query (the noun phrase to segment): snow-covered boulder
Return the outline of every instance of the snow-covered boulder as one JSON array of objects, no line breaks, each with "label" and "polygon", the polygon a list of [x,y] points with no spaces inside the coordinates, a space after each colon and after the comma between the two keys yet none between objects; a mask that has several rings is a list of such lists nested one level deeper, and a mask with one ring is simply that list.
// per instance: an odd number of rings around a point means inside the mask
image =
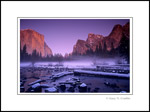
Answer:
[{"label": "snow-covered boulder", "polygon": [[29,86],[33,85],[37,83],[44,82],[46,80],[43,80],[39,79],[35,81],[28,84]]},{"label": "snow-covered boulder", "polygon": [[79,92],[87,92],[87,85],[84,83],[83,83],[77,88],[79,88]]},{"label": "snow-covered boulder", "polygon": [[82,87],[86,87],[88,86],[84,83],[83,83],[79,86]]},{"label": "snow-covered boulder", "polygon": [[35,83],[37,84],[33,84],[30,88],[28,88],[27,92],[42,92],[42,89],[40,83]]},{"label": "snow-covered boulder", "polygon": [[31,86],[33,89],[34,89],[38,87],[40,87],[40,83],[37,83]]},{"label": "snow-covered boulder", "polygon": [[57,92],[57,89],[54,87],[50,88],[45,89],[45,92]]},{"label": "snow-covered boulder", "polygon": [[128,93],[126,91],[122,91],[119,93]]}]

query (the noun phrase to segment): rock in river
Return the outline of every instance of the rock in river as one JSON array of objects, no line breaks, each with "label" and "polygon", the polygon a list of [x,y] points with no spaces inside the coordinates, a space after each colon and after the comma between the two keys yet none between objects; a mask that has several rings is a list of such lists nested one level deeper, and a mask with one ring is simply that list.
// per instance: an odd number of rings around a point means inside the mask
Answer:
[{"label": "rock in river", "polygon": [[77,88],[79,88],[79,92],[87,92],[87,85],[84,83],[83,83]]},{"label": "rock in river", "polygon": [[52,92],[57,92],[57,89],[54,87],[50,88],[45,89],[45,92],[51,92],[54,93]]}]

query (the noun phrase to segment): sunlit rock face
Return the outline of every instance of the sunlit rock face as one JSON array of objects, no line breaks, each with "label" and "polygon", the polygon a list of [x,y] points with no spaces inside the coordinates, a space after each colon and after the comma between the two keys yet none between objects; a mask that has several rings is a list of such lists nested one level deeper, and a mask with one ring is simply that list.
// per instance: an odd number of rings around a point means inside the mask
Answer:
[{"label": "sunlit rock face", "polygon": [[90,47],[87,43],[86,41],[82,40],[78,40],[76,44],[75,46],[74,44],[73,53],[73,54],[77,54],[81,55],[86,54],[86,52]]},{"label": "sunlit rock face", "polygon": [[123,26],[119,25],[115,25],[113,29],[109,35],[110,36],[105,37],[105,40],[104,38],[107,47],[107,51],[109,51],[113,48],[111,47],[116,48],[118,48],[120,44],[121,39],[124,37],[128,38],[129,40],[129,22],[127,23]]},{"label": "sunlit rock face", "polygon": [[52,55],[52,51],[44,41],[44,56],[51,56]]},{"label": "sunlit rock face", "polygon": [[89,32],[88,37],[86,41],[88,45],[89,45],[91,50],[94,52],[95,52],[97,46],[99,46],[100,42],[103,38],[103,36],[102,35],[98,35],[91,33],[90,34]]},{"label": "sunlit rock face", "polygon": [[123,26],[119,25],[119,24],[114,26],[110,34],[109,35],[104,37],[103,35],[99,35],[91,33],[88,34],[88,37],[86,41],[83,40],[81,41],[78,40],[76,44],[77,45],[74,45],[73,49],[73,53],[80,54],[86,54],[87,50],[90,49],[94,52],[96,51],[96,48],[99,48],[106,51],[112,51],[110,50],[115,49],[119,47],[120,46],[120,42],[123,37],[129,38],[129,26],[130,26],[128,22],[127,24],[126,24]]},{"label": "sunlit rock face", "polygon": [[20,39],[21,45],[21,49],[23,49],[23,47],[26,43],[27,51],[27,53],[30,54],[32,54],[32,52],[34,49],[40,54],[41,52],[42,57],[46,57],[48,55],[52,55],[52,51],[51,50],[46,44],[44,41],[44,35],[41,34],[31,29],[24,29],[26,30],[21,30],[20,33]]},{"label": "sunlit rock face", "polygon": [[121,25],[115,25],[113,29],[110,34],[106,37],[105,36],[105,40],[104,38],[107,47],[107,51],[109,51],[113,48],[111,47],[117,48],[119,46],[121,38],[122,38],[123,34],[123,29]]},{"label": "sunlit rock face", "polygon": [[102,35],[96,35],[92,33],[90,33],[89,32],[88,37],[86,41],[82,40],[78,40],[76,44],[75,46],[74,44],[73,53],[76,54],[81,54],[79,55],[87,54],[85,53],[89,50],[93,50],[91,51],[95,52],[97,46],[99,46],[99,44],[103,37]]}]

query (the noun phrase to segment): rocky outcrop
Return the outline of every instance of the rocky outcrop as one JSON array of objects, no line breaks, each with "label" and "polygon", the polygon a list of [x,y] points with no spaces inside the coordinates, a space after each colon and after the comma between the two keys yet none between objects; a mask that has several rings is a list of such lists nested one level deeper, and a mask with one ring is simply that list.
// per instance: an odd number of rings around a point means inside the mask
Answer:
[{"label": "rocky outcrop", "polygon": [[73,54],[77,54],[81,55],[86,54],[87,50],[90,48],[86,41],[82,40],[78,40],[76,44],[75,46],[74,44],[73,50]]},{"label": "rocky outcrop", "polygon": [[82,55],[87,53],[87,51],[92,50],[94,53],[95,51],[97,46],[99,46],[99,42],[103,39],[103,36],[101,35],[96,35],[92,33],[90,33],[89,32],[88,37],[86,41],[82,40],[78,40],[76,44],[75,46],[74,44],[73,53],[74,54],[78,54]]},{"label": "rocky outcrop", "polygon": [[107,51],[109,51],[113,48],[111,47],[117,48],[119,45],[120,41],[123,36],[123,29],[121,25],[115,25],[112,31],[109,35],[110,36],[105,37],[104,41],[105,41],[107,47]]},{"label": "rocky outcrop", "polygon": [[100,44],[103,39],[103,35],[96,35],[92,33],[91,33],[87,35],[89,36],[88,37],[86,41],[88,45],[89,45],[91,50],[94,52],[95,52],[97,45],[99,48],[99,42]]},{"label": "rocky outcrop", "polygon": [[44,40],[44,35],[41,34],[31,29],[24,29],[26,30],[21,30],[20,32],[20,36],[21,50],[23,49],[24,45],[26,45],[26,50],[28,54],[32,54],[33,50],[35,50],[40,54],[41,52],[42,57],[46,57],[48,54],[48,56],[52,55],[52,51],[51,50],[47,45]]}]

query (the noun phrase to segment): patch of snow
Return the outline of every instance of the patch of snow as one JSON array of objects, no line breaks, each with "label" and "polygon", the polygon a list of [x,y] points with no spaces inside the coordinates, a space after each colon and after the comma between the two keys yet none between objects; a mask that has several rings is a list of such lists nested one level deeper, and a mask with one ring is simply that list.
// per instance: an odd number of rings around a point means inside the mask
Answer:
[{"label": "patch of snow", "polygon": [[130,77],[130,74],[123,74],[115,73],[101,72],[90,71],[80,70],[74,70],[75,73],[80,73],[87,74],[96,75],[109,76],[121,77],[128,78]]},{"label": "patch of snow", "polygon": [[31,86],[32,88],[36,88],[40,86],[40,83],[37,83]]},{"label": "patch of snow", "polygon": [[58,78],[66,75],[73,74],[73,72],[72,72],[64,71],[66,72],[61,72],[57,74],[54,75],[53,78]]},{"label": "patch of snow", "polygon": [[83,83],[79,86],[81,87],[85,87],[88,86],[84,83]]},{"label": "patch of snow", "polygon": [[40,79],[38,80],[37,80],[28,84],[29,86],[34,84],[44,81]]},{"label": "patch of snow", "polygon": [[122,91],[119,93],[128,93],[126,91]]},{"label": "patch of snow", "polygon": [[50,88],[45,89],[46,92],[56,92],[58,90],[54,87]]}]

